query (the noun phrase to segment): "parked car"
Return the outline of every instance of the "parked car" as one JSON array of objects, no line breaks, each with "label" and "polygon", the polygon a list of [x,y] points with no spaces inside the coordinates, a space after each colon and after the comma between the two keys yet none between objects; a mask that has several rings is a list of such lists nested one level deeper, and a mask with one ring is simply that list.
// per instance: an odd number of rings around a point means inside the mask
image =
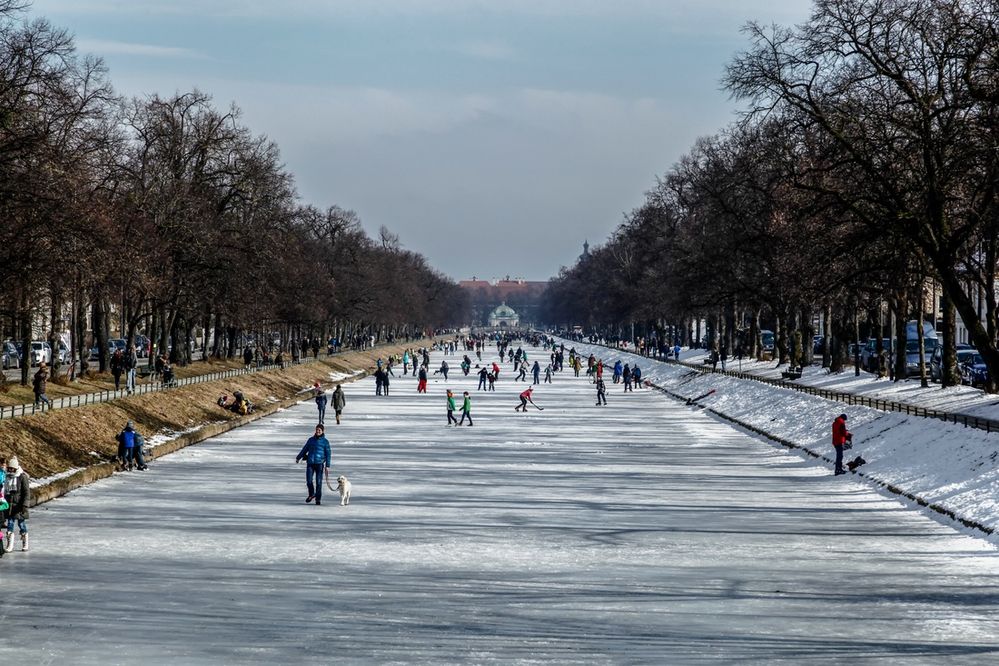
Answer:
[{"label": "parked car", "polygon": [[984,386],[988,380],[988,371],[986,366],[984,360],[978,352],[974,350],[963,350],[958,356],[958,366],[962,384],[974,386]]},{"label": "parked car", "polygon": [[148,357],[150,350],[150,341],[148,337],[140,334],[135,336],[135,342],[138,358],[144,358]]},{"label": "parked car", "polygon": [[[98,347],[95,345],[90,348],[90,353],[89,360],[96,360],[99,358],[98,351]],[[108,353],[109,357],[113,354],[117,347],[114,343],[114,340],[108,340]],[[120,347],[124,350],[124,346]]]},{"label": "parked car", "polygon": [[761,347],[763,352],[772,354],[775,349],[775,335],[772,331],[763,329],[760,332]]},{"label": "parked car", "polygon": [[42,341],[31,341],[29,364],[33,366],[38,365],[42,362],[47,364],[51,364],[52,358],[52,351],[48,342]]},{"label": "parked car", "polygon": [[[861,364],[864,370],[874,373],[878,371],[877,344],[877,338],[872,337],[868,339],[861,352]],[[882,348],[890,351],[892,346],[890,338],[882,338]]]},{"label": "parked car", "polygon": [[[934,350],[929,362],[930,381],[938,382],[942,380],[942,362],[943,345],[938,345]],[[960,363],[961,357],[961,352],[964,352],[975,349],[970,345],[964,344],[957,344],[956,348],[958,356],[958,363]]]},{"label": "parked car", "polygon": [[813,354],[818,355],[823,354],[825,345],[825,339],[823,335],[813,335]]},{"label": "parked car", "polygon": [[2,367],[4,370],[14,368],[20,368],[20,355],[15,344],[12,341],[8,340],[0,344],[0,356],[2,356]]}]

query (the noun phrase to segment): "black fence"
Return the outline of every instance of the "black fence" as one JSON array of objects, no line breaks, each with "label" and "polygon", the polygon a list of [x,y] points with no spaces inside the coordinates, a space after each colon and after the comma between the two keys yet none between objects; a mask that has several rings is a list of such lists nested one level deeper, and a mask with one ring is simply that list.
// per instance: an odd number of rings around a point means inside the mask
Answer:
[{"label": "black fence", "polygon": [[[778,387],[801,392],[846,404],[864,406],[884,411],[903,413],[916,416],[936,419],[990,432],[994,430],[999,432],[999,420],[995,420],[920,407],[905,403],[856,395],[848,392],[834,391],[798,384],[791,380],[762,377],[739,371],[718,371],[701,364],[679,362],[675,360],[668,360],[664,362],[678,364],[695,371],[705,374],[715,373],[763,383]],[[584,342],[584,344],[593,344],[620,352],[630,353],[650,360],[663,361],[654,355],[645,356],[607,345]]]},{"label": "black fence", "polygon": [[[45,407],[44,410],[73,408],[112,401],[130,395],[139,395],[173,389],[179,387],[237,377],[263,371],[277,369],[282,366],[271,364],[238,369],[233,369],[180,379],[165,383],[152,375],[148,375],[145,381],[136,381],[134,389],[130,392],[126,389],[108,390],[58,398],[51,401],[51,407]],[[30,415],[44,411],[39,403],[0,407],[0,419]],[[312,363],[316,361],[316,356],[300,359],[296,364]]]}]

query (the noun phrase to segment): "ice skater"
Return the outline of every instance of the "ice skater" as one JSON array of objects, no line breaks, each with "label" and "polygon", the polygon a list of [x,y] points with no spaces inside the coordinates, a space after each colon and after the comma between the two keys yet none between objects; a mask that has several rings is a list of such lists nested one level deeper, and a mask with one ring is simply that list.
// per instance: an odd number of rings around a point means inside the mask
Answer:
[{"label": "ice skater", "polygon": [[314,384],[313,387],[314,396],[318,411],[318,421],[320,424],[324,424],[325,413],[328,401],[325,390],[322,387],[320,381],[317,380]]},{"label": "ice skater", "polygon": [[4,536],[3,550],[11,551],[15,521],[19,529],[21,540],[21,550],[26,552],[29,548],[27,521],[29,516],[30,494],[30,479],[28,475],[20,466],[16,455],[12,455],[6,463],[6,475],[2,495],[9,504],[6,514],[6,532]]},{"label": "ice skater", "polygon": [[536,359],[532,367],[533,382],[534,386],[540,384],[540,367],[539,363]]},{"label": "ice skater", "polygon": [[487,390],[487,381],[489,372],[487,367],[483,366],[478,373],[479,380],[477,390]]},{"label": "ice skater", "polygon": [[446,404],[447,414],[447,425],[458,425],[458,421],[454,416],[454,412],[456,409],[455,401],[452,390],[448,389],[446,392],[447,400]]},{"label": "ice skater", "polygon": [[463,394],[462,415],[461,419],[458,425],[463,425],[466,417],[468,418],[468,425],[473,426],[472,418],[470,413],[471,403],[469,394],[466,390]]},{"label": "ice skater", "polygon": [[332,404],[335,414],[336,423],[341,424],[341,414],[345,406],[345,395],[341,386],[338,384],[335,389],[332,398]]},{"label": "ice skater", "polygon": [[520,405],[515,407],[515,411],[519,411],[526,412],[527,404],[529,402],[540,410],[541,408],[533,403],[532,395],[533,391],[533,387],[530,387],[520,394]]},{"label": "ice skater", "polygon": [[607,405],[606,396],[606,386],[604,381],[601,377],[596,383],[597,399],[596,406]]}]

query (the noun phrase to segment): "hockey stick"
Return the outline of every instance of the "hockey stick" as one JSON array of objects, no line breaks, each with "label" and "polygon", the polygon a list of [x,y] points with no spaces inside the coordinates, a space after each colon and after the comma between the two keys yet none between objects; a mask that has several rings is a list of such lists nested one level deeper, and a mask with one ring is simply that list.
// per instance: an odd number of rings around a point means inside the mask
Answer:
[{"label": "hockey stick", "polygon": [[537,405],[531,401],[529,401],[532,405],[536,407],[539,411],[544,411],[544,408]]}]

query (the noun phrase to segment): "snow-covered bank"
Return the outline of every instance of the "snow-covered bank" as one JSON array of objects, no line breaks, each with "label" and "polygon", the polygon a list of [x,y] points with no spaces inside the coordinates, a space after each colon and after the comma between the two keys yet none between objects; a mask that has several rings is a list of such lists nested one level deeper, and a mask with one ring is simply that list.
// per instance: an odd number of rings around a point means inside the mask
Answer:
[{"label": "snow-covered bank", "polygon": [[[848,393],[872,399],[892,401],[918,407],[985,419],[999,420],[999,397],[974,387],[962,385],[946,387],[931,382],[928,387],[922,387],[917,377],[895,382],[887,378],[881,378],[863,370],[857,376],[851,366],[838,373],[830,373],[827,368],[813,365],[804,367],[801,378],[794,381],[796,385],[808,386],[829,391]],[[788,370],[787,364],[779,366],[773,361],[764,361],[729,359],[726,366],[729,371],[735,370],[767,379],[782,379],[782,371]],[[702,365],[708,354],[706,350],[696,349],[681,352],[681,360],[692,365]]]},{"label": "snow-covered bank", "polygon": [[[999,527],[999,434],[925,418],[848,405],[794,391],[715,373],[705,374],[680,365],[662,362],[600,346],[565,341],[567,350],[573,346],[584,354],[593,354],[611,365],[617,359],[640,366],[646,379],[682,397],[693,398],[714,390],[713,394],[699,401],[702,405],[760,431],[792,443],[818,455],[831,456],[831,422],[840,413],[849,414],[849,428],[854,434],[854,449],[848,454],[861,455],[869,463],[862,468],[863,474],[881,484],[892,486],[952,513],[960,519],[977,523],[993,531]],[[608,383],[610,392],[618,387]],[[999,541],[994,534],[990,540]]]}]

